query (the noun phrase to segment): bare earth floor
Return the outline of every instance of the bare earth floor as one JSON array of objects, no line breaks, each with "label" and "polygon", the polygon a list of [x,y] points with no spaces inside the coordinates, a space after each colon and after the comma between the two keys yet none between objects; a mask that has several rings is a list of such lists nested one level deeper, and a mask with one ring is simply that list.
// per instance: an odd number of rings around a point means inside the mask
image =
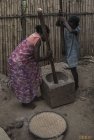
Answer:
[{"label": "bare earth floor", "polygon": [[35,103],[36,107],[34,109],[30,108],[25,108],[20,105],[22,104],[19,104],[15,96],[9,89],[7,86],[7,77],[1,74],[0,75],[0,125],[7,133],[10,136],[11,140],[34,140],[34,138],[29,134],[28,129],[28,124],[31,117],[35,114],[42,111],[54,111],[62,115],[66,119],[68,126],[66,135],[64,139],[65,140],[82,140],[80,139],[89,140],[94,140],[94,63],[88,63],[83,61],[83,63],[81,60],[79,67],[78,67],[80,86],[78,93],[77,92],[78,95],[75,102],[74,103],[58,107],[59,108],[52,109],[46,104],[44,100],[36,101]]}]

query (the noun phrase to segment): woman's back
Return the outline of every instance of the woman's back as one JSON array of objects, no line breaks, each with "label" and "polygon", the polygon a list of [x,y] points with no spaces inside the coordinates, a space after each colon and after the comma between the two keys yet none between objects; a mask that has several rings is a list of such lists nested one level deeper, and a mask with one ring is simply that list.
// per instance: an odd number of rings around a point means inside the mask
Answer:
[{"label": "woman's back", "polygon": [[28,37],[20,43],[12,53],[10,57],[14,62],[20,62],[27,63],[28,61],[32,61],[34,58],[34,48],[37,42],[41,39],[39,34],[38,33],[34,33]]}]

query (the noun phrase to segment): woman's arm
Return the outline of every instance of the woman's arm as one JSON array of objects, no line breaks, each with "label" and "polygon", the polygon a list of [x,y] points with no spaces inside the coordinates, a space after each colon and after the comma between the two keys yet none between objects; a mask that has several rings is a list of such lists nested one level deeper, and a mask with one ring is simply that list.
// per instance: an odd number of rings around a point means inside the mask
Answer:
[{"label": "woman's arm", "polygon": [[50,56],[51,58],[51,52],[48,52],[47,56],[40,57],[40,51],[41,41],[39,41],[39,43],[38,41],[34,50],[34,55],[35,59],[37,62],[44,61],[48,60],[49,58]]}]

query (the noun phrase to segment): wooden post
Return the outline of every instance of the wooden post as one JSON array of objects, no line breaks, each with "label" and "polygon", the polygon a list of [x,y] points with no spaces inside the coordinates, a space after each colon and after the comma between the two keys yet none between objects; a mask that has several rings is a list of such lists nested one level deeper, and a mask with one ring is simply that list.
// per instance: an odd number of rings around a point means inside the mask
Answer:
[{"label": "wooden post", "polygon": [[[60,58],[62,61],[62,58],[65,54],[65,46],[64,43],[65,45],[64,40],[64,27],[62,25],[60,28]],[[59,5],[60,9],[59,12],[60,16],[63,16],[62,5],[62,0],[59,0]]]},{"label": "wooden post", "polygon": [[26,17],[25,16],[27,4],[26,5],[26,0],[21,0],[21,23],[22,31],[22,35],[21,36],[22,40],[25,39],[26,35]]},{"label": "wooden post", "polygon": [[[43,34],[46,40],[46,44],[48,48],[49,51],[50,49],[50,43],[48,38],[47,35],[45,28],[45,23],[43,15],[42,10],[41,8],[38,8],[38,18],[39,16],[41,27],[42,25]],[[50,61],[52,70],[53,77],[54,83],[56,83],[57,85],[58,81],[57,76],[55,70],[53,57],[48,61]]]}]

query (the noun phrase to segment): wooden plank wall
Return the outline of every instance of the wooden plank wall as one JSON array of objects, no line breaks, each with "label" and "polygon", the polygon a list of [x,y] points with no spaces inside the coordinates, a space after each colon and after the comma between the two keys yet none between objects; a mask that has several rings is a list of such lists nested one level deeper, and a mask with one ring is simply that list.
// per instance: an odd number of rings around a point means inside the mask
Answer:
[{"label": "wooden plank wall", "polygon": [[[20,22],[21,8],[21,1],[17,0],[0,0],[0,72],[6,74],[7,70],[7,60],[10,54],[21,40],[21,33],[22,31]],[[57,14],[59,10],[59,0],[27,0],[27,9],[26,14],[27,18],[25,19],[27,20],[26,27],[26,34],[27,36],[34,32],[35,30],[34,28],[36,24],[39,24],[39,21],[37,17],[37,8],[40,7],[42,8],[44,13],[46,14],[45,17],[46,24],[49,26],[50,30],[50,39],[51,47],[53,51],[55,61],[60,61],[60,33],[59,28],[55,26],[55,25],[57,18]],[[67,19],[72,14],[77,14],[80,18],[80,23],[81,31],[80,36],[81,52],[81,56],[88,55],[94,55],[94,29],[94,4],[94,0],[62,0],[63,11]],[[45,54],[46,53],[46,49],[42,46],[46,46],[44,45],[42,45],[41,51],[41,55]]]}]

